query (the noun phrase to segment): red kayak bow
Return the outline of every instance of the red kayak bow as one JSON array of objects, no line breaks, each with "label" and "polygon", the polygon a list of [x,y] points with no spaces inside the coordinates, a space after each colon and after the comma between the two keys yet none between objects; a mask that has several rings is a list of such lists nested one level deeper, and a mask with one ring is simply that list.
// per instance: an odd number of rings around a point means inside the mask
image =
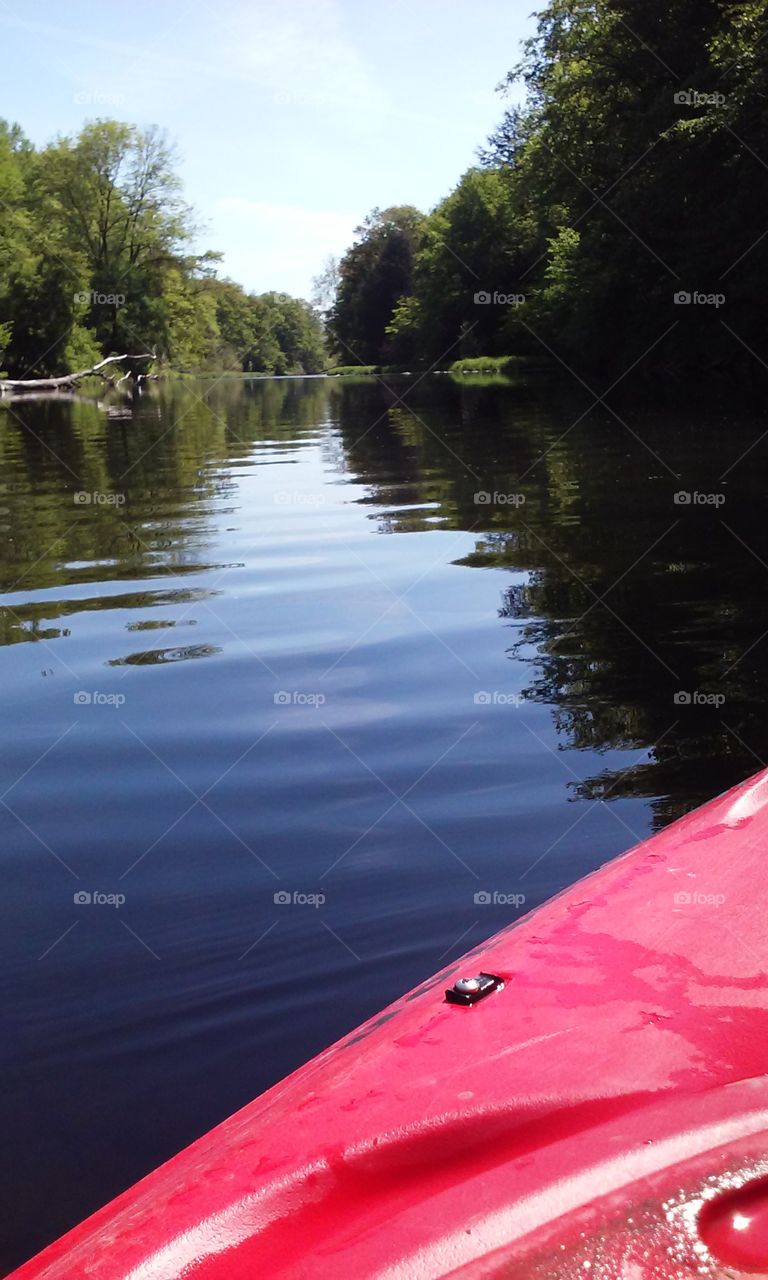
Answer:
[{"label": "red kayak bow", "polygon": [[608,865],[465,956],[273,1088],[101,1210],[15,1273],[16,1280],[244,1280],[253,1277],[420,1280],[436,1277],[598,1277],[633,1280],[768,1273],[768,995],[765,880],[768,855],[768,771],[705,806]]}]

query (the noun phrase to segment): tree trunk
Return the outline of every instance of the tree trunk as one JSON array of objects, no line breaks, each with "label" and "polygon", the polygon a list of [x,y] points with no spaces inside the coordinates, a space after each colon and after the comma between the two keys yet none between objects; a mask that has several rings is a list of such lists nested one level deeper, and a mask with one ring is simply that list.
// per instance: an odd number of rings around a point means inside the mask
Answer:
[{"label": "tree trunk", "polygon": [[6,392],[43,391],[63,391],[75,389],[81,380],[90,376],[97,376],[109,383],[113,380],[101,371],[108,365],[124,361],[152,360],[156,358],[155,353],[142,353],[135,355],[126,354],[110,356],[88,369],[53,378],[35,379],[0,379],[0,397]]}]

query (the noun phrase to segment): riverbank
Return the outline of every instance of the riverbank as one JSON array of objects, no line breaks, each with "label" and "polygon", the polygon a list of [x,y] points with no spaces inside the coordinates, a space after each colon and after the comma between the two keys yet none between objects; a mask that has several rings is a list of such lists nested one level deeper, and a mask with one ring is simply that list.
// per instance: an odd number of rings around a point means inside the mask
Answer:
[{"label": "riverbank", "polygon": [[510,374],[519,373],[522,369],[536,367],[541,363],[524,356],[484,356],[480,355],[453,361],[445,368],[438,369],[413,363],[407,366],[401,364],[379,365],[371,364],[341,365],[333,366],[328,372],[328,376],[339,377],[366,376],[378,376],[395,374],[426,373],[430,372],[442,374]]}]

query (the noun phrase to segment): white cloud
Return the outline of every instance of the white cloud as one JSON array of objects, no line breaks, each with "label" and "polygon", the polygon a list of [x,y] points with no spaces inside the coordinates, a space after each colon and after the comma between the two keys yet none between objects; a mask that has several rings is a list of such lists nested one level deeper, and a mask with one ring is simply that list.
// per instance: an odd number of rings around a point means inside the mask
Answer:
[{"label": "white cloud", "polygon": [[359,213],[347,213],[231,197],[219,199],[214,205],[211,231],[213,242],[221,228],[221,241],[236,245],[225,257],[222,271],[257,292],[275,289],[306,296],[310,279],[319,272],[329,254],[340,256],[353,240],[354,228],[362,221]]},{"label": "white cloud", "polygon": [[174,7],[152,39],[140,45],[112,38],[107,33],[26,19],[16,15],[0,15],[0,26],[26,31],[34,38],[41,40],[58,73],[81,93],[112,94],[135,110],[144,106],[149,112],[209,91],[215,82],[242,83],[258,90],[277,105],[354,109],[356,115],[384,115],[388,109],[388,97],[368,62],[343,30],[343,15],[338,0],[293,0],[282,8],[267,0],[219,0],[213,25],[208,14]]},{"label": "white cloud", "polygon": [[359,112],[381,114],[388,110],[388,96],[365,58],[344,31],[341,7],[336,0],[294,0],[282,10],[270,0],[251,0],[246,4],[229,4],[217,13],[216,46],[213,52],[214,63],[228,70],[226,74],[244,76],[272,93],[278,103],[314,106],[352,106]]}]

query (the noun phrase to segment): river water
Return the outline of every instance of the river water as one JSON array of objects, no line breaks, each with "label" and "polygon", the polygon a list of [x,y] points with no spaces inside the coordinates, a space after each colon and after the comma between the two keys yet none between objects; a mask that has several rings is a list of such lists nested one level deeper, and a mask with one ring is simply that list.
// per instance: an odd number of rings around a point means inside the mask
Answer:
[{"label": "river water", "polygon": [[6,717],[0,761],[4,1087],[2,1091],[4,1265],[17,1263],[381,1006],[517,916],[691,807],[759,768],[767,749],[768,554],[763,423],[719,412],[609,411],[563,389],[435,375],[419,380],[173,381],[132,402],[13,401],[0,407],[0,680]]}]

